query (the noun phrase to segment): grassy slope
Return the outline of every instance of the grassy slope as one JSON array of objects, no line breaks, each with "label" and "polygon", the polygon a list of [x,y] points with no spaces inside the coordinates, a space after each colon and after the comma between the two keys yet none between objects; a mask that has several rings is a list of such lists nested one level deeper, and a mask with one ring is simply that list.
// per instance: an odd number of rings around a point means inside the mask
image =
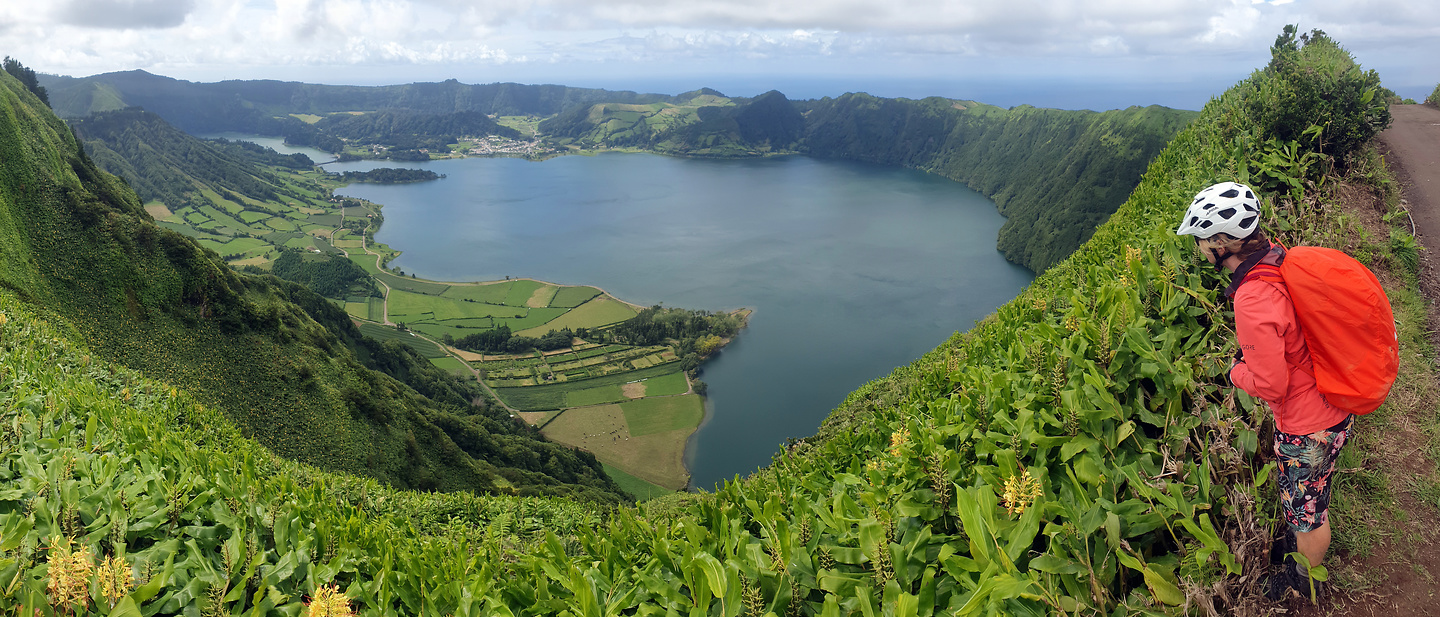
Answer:
[{"label": "grassy slope", "polygon": [[594,461],[565,448],[535,440],[527,430],[473,409],[443,409],[393,378],[365,368],[345,344],[360,338],[342,312],[300,287],[270,278],[239,275],[182,235],[155,227],[135,196],[119,179],[99,171],[84,155],[69,129],[10,77],[0,78],[0,141],[5,163],[0,185],[4,239],[0,284],[74,322],[99,356],[190,389],[199,398],[226,411],[242,430],[282,455],[325,468],[368,475],[404,486],[449,490],[496,490],[512,486],[559,494],[573,492],[613,499],[618,493]]},{"label": "grassy slope", "polygon": [[[261,568],[259,580],[205,547],[222,538],[238,553],[250,545],[244,533],[198,533],[199,552],[184,545],[183,572],[208,574],[195,590],[219,588],[227,609],[241,611],[270,601],[298,611],[297,595],[332,579],[365,609],[390,614],[688,613],[869,614],[1033,614],[1058,612],[1181,613],[1186,596],[1230,613],[1247,606],[1233,601],[1240,573],[1255,573],[1269,513],[1254,508],[1265,487],[1251,466],[1265,412],[1243,397],[1229,398],[1221,376],[1232,350],[1215,289],[1220,281],[1170,230],[1193,191],[1218,179],[1245,176],[1252,161],[1244,149],[1255,127],[1243,104],[1262,74],[1217,98],[1155,161],[1128,202],[1081,250],[975,329],[848,397],[815,438],[796,444],[760,474],[711,494],[654,500],[639,510],[620,510],[593,530],[561,525],[544,542],[517,548],[468,524],[449,529],[445,545],[344,505],[344,487],[317,481],[288,502],[243,517],[227,529],[252,529],[277,550],[258,555],[268,564],[294,554],[305,569]],[[84,445],[78,431],[42,445],[37,428],[65,422],[40,399],[19,396],[5,410],[25,426],[5,462],[35,461],[27,477],[42,478],[86,454],[70,482],[93,481],[88,455],[95,450],[133,451],[152,437],[191,494],[292,482],[288,474],[212,477],[235,459],[218,459],[214,470],[192,446],[139,430],[156,421],[118,404],[97,405],[100,441]],[[43,515],[15,515],[41,489],[33,484],[0,494],[4,526],[38,547],[66,510],[45,499]],[[173,605],[150,599],[141,608],[169,613],[200,604],[199,594],[161,576],[157,589],[172,593]],[[22,594],[38,595],[44,586],[41,558],[24,550],[4,555],[20,564]],[[330,546],[318,561],[294,546],[296,524]],[[190,528],[213,529],[226,510],[181,511]],[[73,362],[30,361],[25,368],[53,380],[67,373],[39,370]],[[96,518],[90,536],[111,537],[115,524]],[[167,538],[159,525],[134,532],[149,538]],[[224,596],[232,581],[245,591]],[[82,381],[97,375],[71,370]]]}]

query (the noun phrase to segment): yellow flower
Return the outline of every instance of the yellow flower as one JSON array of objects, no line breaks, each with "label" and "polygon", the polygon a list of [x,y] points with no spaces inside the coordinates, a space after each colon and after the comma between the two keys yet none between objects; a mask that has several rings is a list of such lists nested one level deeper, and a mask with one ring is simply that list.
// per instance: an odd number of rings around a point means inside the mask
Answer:
[{"label": "yellow flower", "polygon": [[71,539],[56,536],[51,543],[48,573],[49,579],[48,591],[52,605],[57,606],[74,603],[83,608],[88,606],[89,595],[88,591],[91,578],[94,569],[93,556],[88,546],[81,545],[78,550],[71,550]]},{"label": "yellow flower", "polygon": [[908,429],[903,427],[891,435],[891,437],[889,453],[893,456],[901,456],[901,450],[908,440]]},{"label": "yellow flower", "polygon": [[334,585],[318,587],[308,606],[307,617],[353,617],[354,613],[351,609],[348,597],[338,590],[338,586]]},{"label": "yellow flower", "polygon": [[121,598],[128,594],[134,587],[131,569],[122,557],[113,556],[102,562],[96,573],[96,577],[100,582],[102,594],[109,602],[112,607]]},{"label": "yellow flower", "polygon": [[1026,468],[1021,475],[1011,476],[1005,480],[1004,487],[1003,501],[1008,511],[1012,514],[1022,514],[1039,497],[1043,495],[1039,480],[1031,475]]}]

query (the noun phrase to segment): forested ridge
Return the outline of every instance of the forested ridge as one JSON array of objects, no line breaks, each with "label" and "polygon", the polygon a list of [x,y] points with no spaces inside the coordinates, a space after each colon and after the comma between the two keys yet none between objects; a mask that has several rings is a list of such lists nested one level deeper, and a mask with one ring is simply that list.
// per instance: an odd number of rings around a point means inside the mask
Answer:
[{"label": "forested ridge", "polygon": [[223,195],[230,192],[265,201],[281,198],[281,182],[257,163],[309,169],[314,164],[303,154],[285,156],[246,142],[204,141],[178,130],[157,115],[138,109],[130,109],[98,113],[69,122],[83,142],[89,156],[101,169],[126,179],[144,202],[159,200],[175,211],[186,206],[213,205],[212,201],[202,194],[202,189],[214,190]]},{"label": "forested ridge", "polygon": [[[479,385],[453,377],[403,347],[364,340],[345,312],[303,286],[273,277],[238,273],[193,240],[154,224],[131,187],[97,167],[73,133],[15,79],[4,76],[0,85],[0,230],[0,285],[72,324],[99,359],[133,368],[152,378],[185,388],[199,400],[222,411],[243,433],[281,455],[325,469],[370,476],[404,488],[569,495],[602,501],[619,501],[621,494],[592,456],[546,441],[498,407],[485,404]],[[261,183],[245,190],[265,189],[243,147],[206,144],[173,130],[155,117],[132,110],[105,114],[82,123],[89,135],[110,130],[119,149],[134,147],[140,161],[219,183]]]},{"label": "forested ridge", "polygon": [[186,132],[201,133],[233,131],[275,134],[276,123],[304,123],[293,118],[274,118],[288,114],[326,114],[351,111],[404,110],[421,114],[454,114],[458,112],[475,112],[488,115],[553,115],[568,109],[597,102],[647,103],[678,98],[665,95],[562,86],[503,83],[471,85],[453,81],[372,87],[358,86],[337,86],[274,81],[226,81],[214,83],[197,83],[160,76],[137,70],[79,78],[40,76],[54,94],[56,113],[65,119],[126,106],[139,106],[158,114]]},{"label": "forested ridge", "polygon": [[1124,202],[1153,158],[1197,113],[1154,106],[1102,112],[1054,110],[1022,106],[1007,110],[975,102],[936,98],[918,100],[878,98],[863,94],[848,94],[839,98],[805,102],[806,130],[802,150],[816,156],[851,159],[919,169],[960,181],[995,201],[1006,220],[996,243],[1007,259],[1039,273],[1062,260],[1082,244]]}]

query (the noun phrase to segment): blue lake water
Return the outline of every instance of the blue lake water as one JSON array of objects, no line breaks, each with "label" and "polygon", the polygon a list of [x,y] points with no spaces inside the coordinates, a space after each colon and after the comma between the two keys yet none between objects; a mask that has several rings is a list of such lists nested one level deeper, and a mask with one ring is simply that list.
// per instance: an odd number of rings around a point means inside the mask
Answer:
[{"label": "blue lake water", "polygon": [[704,488],[768,464],[786,438],[813,435],[822,420],[855,388],[913,360],[1015,296],[1033,277],[1027,269],[1006,262],[994,247],[1002,220],[993,203],[963,185],[918,171],[797,156],[747,160],[710,160],[613,153],[596,156],[567,156],[540,162],[509,158],[476,158],[403,164],[369,161],[326,164],[331,171],[392,166],[426,168],[448,176],[435,182],[399,185],[354,184],[336,192],[384,204],[385,223],[375,239],[405,252],[392,264],[426,279],[460,281],[530,277],[557,283],[599,286],[629,302],[709,310],[754,309],[748,329],[701,370],[708,387],[707,418],[686,449],[693,486]]}]

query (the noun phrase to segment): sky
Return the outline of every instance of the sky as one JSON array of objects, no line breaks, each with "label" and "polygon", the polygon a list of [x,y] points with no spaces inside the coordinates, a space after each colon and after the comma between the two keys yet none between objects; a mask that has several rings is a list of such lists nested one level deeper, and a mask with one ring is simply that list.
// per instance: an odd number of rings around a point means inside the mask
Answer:
[{"label": "sky", "polygon": [[432,81],[548,83],[674,94],[707,86],[732,96],[752,96],[775,88],[799,100],[862,91],[881,96],[944,96],[996,104],[1099,109],[1155,104],[1194,109],[1268,61],[1268,48],[1286,23],[1327,32],[1400,95],[1423,100],[1440,81],[1440,1],[1417,0],[509,0],[0,0],[0,50],[39,72],[75,76],[136,69],[186,80],[271,79],[332,84],[375,85]]}]

